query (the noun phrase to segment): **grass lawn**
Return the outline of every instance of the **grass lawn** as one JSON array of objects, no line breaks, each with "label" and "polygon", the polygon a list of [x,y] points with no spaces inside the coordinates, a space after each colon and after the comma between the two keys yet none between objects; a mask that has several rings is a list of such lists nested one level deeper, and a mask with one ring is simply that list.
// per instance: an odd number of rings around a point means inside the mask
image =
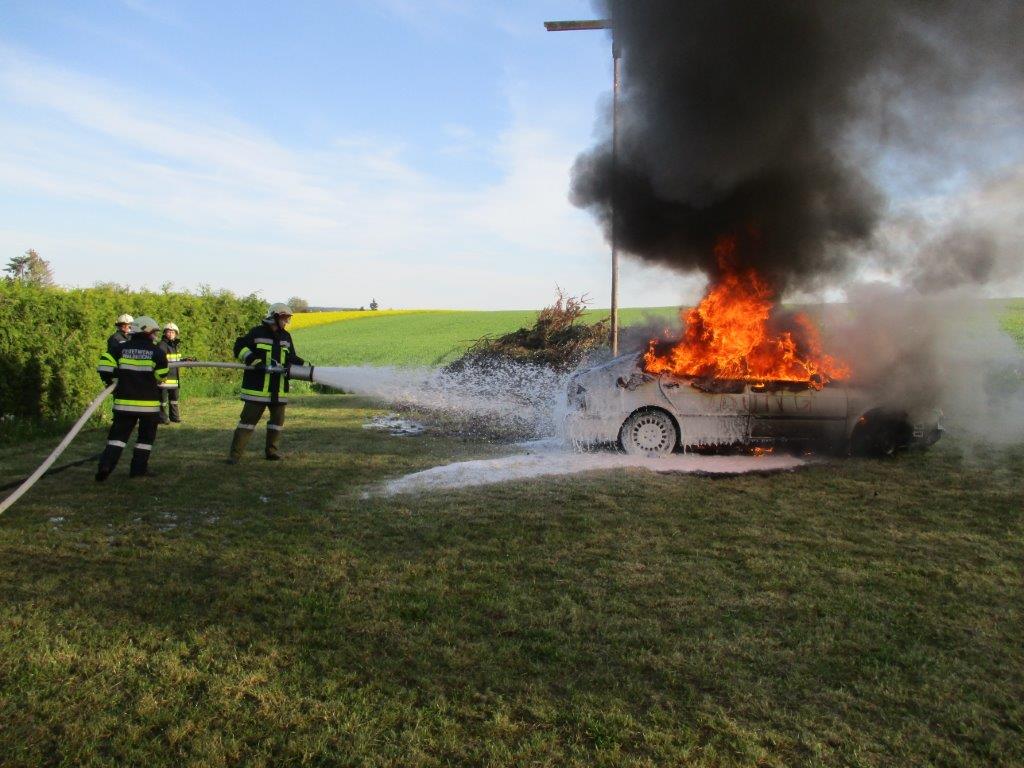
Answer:
[{"label": "grass lawn", "polygon": [[[187,424],[160,432],[152,463],[160,478],[127,481],[125,465],[103,486],[93,482],[91,464],[45,479],[0,520],[0,764],[21,765],[716,766],[1015,766],[1024,764],[1024,448],[966,456],[954,441],[891,461],[848,460],[786,474],[713,479],[620,471],[388,499],[361,495],[369,483],[443,462],[497,453],[501,446],[426,436],[398,438],[361,429],[374,406],[352,396],[305,396],[289,408],[285,463],[265,463],[255,451],[237,468],[221,463],[240,405],[234,400],[191,399],[183,407]],[[0,484],[32,470],[53,440],[26,443],[4,453]],[[74,443],[68,459],[99,451],[104,434],[94,430]]]}]

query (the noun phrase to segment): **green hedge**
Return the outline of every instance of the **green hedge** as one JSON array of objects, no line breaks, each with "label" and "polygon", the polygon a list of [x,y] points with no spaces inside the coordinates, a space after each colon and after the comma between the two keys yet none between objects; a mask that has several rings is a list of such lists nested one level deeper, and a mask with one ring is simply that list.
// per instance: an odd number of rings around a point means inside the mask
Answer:
[{"label": "green hedge", "polygon": [[[227,292],[155,293],[105,287],[82,289],[41,288],[10,281],[0,281],[0,418],[39,423],[67,421],[76,418],[102,387],[96,369],[97,359],[114,327],[114,319],[120,314],[149,315],[161,323],[174,322],[181,328],[181,354],[205,360],[231,361],[233,341],[261,319],[267,303],[254,295],[241,298]],[[183,389],[208,387],[214,382],[228,382],[237,378],[237,372],[206,370],[183,371]]]}]

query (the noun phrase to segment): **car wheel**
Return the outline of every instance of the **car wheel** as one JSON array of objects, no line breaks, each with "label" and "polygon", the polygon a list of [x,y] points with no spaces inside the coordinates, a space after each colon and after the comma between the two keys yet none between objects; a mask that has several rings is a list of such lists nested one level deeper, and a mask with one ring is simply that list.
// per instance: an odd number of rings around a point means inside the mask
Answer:
[{"label": "car wheel", "polygon": [[624,422],[620,434],[620,441],[625,452],[631,455],[656,456],[670,454],[675,448],[677,441],[676,427],[671,417],[662,410],[645,410],[633,414]]},{"label": "car wheel", "polygon": [[854,433],[851,439],[851,454],[857,456],[882,457],[890,457],[895,454],[898,446],[899,425],[886,420],[860,426]]}]

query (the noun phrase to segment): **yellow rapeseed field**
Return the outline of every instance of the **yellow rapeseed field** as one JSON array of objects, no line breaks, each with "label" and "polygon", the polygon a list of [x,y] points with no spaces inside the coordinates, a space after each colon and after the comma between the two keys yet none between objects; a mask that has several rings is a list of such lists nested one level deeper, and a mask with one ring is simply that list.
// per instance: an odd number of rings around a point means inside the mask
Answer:
[{"label": "yellow rapeseed field", "polygon": [[347,310],[341,311],[295,313],[289,326],[289,330],[297,330],[345,320],[349,320],[378,317],[392,315],[401,315],[431,312],[441,312],[445,310],[378,310],[374,311]]}]

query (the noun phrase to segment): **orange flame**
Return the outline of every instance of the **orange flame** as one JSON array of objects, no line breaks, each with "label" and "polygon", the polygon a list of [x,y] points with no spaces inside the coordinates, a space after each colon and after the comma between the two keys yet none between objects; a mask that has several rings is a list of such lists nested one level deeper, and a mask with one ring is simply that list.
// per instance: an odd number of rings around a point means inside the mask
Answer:
[{"label": "orange flame", "polygon": [[832,380],[848,378],[850,372],[848,366],[824,353],[817,328],[806,315],[798,314],[792,317],[794,328],[773,333],[769,327],[775,305],[772,288],[751,268],[742,269],[736,266],[736,237],[723,237],[714,247],[722,277],[708,291],[698,306],[682,313],[686,331],[682,339],[674,343],[652,340],[644,357],[644,370],[653,374],[667,373],[683,377],[776,381],[806,382],[818,388]]}]

